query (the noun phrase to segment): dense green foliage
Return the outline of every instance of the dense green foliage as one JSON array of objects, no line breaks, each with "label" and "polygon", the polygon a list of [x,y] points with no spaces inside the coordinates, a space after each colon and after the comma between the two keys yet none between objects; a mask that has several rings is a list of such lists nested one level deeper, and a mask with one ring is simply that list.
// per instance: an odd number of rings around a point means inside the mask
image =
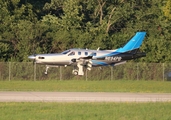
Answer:
[{"label": "dense green foliage", "polygon": [[107,0],[87,0],[85,1],[79,0],[18,0],[0,0],[0,61],[28,61],[28,55],[35,53],[39,53],[60,52],[71,47],[76,48],[88,48],[95,49],[99,47],[102,49],[114,49],[125,44],[130,37],[134,35],[136,31],[147,31],[147,36],[143,44],[141,50],[147,52],[147,57],[141,59],[138,61],[153,62],[166,62],[171,61],[170,52],[171,54],[171,29],[170,0]]},{"label": "dense green foliage", "polygon": [[83,103],[50,103],[42,102],[40,103],[0,103],[0,108],[1,114],[0,119],[3,120],[56,120],[170,120],[171,118],[170,114],[171,112],[171,103],[169,102],[163,103],[159,102],[155,103],[96,103]]}]

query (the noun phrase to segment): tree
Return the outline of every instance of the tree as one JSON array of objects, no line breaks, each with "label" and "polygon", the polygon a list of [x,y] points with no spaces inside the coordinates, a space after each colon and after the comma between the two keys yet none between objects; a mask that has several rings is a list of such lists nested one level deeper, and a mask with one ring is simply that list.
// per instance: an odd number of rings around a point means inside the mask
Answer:
[{"label": "tree", "polygon": [[137,61],[156,62],[167,62],[171,60],[170,52],[171,38],[170,0],[165,1],[159,0],[137,0],[139,1],[131,0],[127,1],[123,0],[89,0],[85,1],[79,0],[36,0],[38,1],[30,0],[25,1],[19,0],[1,0],[0,3],[0,41],[1,61],[28,61],[27,56],[30,54],[37,53],[60,52],[71,47],[96,49],[100,46],[103,49],[114,49],[123,46],[129,39],[132,36],[138,31],[146,31],[147,35],[140,50],[147,52],[147,56]]},{"label": "tree", "polygon": [[171,20],[171,1],[169,0],[167,0],[167,1],[164,7],[163,8],[164,15],[169,19]]},{"label": "tree", "polygon": [[[7,42],[9,47],[8,52],[8,61],[10,60],[25,61],[27,57],[27,50],[29,46],[27,46],[29,41],[28,42],[30,35],[30,29],[28,29],[37,20],[35,17],[34,13],[32,11],[32,6],[29,4],[24,5],[20,5],[20,1],[16,0],[8,0],[6,1],[1,1],[2,6],[4,6],[0,9],[2,9],[1,16],[2,17],[1,22],[1,40],[5,41],[6,44]],[[7,14],[6,15],[6,16],[3,15]]]}]

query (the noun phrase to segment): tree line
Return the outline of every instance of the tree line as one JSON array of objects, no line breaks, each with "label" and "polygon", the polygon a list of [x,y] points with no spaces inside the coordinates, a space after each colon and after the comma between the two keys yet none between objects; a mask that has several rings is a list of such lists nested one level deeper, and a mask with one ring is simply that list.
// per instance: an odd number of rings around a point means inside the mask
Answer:
[{"label": "tree line", "polygon": [[98,0],[35,0],[0,0],[0,62],[9,61],[25,62],[28,61],[28,55],[39,53],[56,53],[71,48],[81,48],[96,49],[100,46],[100,49],[115,49],[122,46],[138,31],[146,31],[147,35],[142,45],[141,50],[147,53],[147,56],[136,61],[145,62],[171,62],[171,0]]}]

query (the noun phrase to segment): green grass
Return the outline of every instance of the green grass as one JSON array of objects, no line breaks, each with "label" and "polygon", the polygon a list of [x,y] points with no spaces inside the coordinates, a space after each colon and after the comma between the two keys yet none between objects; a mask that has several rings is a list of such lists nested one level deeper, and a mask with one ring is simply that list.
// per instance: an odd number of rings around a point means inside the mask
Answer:
[{"label": "green grass", "polygon": [[[158,102],[150,103],[152,102],[144,103],[127,102],[121,103],[111,103],[101,102],[97,103],[93,102],[88,103],[86,102],[64,103],[57,103],[49,102],[51,103],[43,102],[0,102],[0,120],[171,120],[171,102]],[[78,92],[135,92],[150,93],[148,92],[155,93],[171,93],[171,82],[153,81],[128,81],[124,80],[112,81],[85,81],[81,80],[59,81],[49,81],[0,81],[0,91],[62,91],[73,92],[71,91]]]},{"label": "green grass", "polygon": [[124,80],[108,81],[102,80],[104,81],[88,81],[78,80],[58,81],[54,81],[56,80],[51,81],[45,80],[47,81],[0,81],[0,91],[51,91],[70,92],[133,92],[152,93],[171,93],[171,82],[163,81],[138,81]]},{"label": "green grass", "polygon": [[159,103],[0,103],[0,120],[170,120],[171,118],[171,103],[163,103],[157,102]]}]

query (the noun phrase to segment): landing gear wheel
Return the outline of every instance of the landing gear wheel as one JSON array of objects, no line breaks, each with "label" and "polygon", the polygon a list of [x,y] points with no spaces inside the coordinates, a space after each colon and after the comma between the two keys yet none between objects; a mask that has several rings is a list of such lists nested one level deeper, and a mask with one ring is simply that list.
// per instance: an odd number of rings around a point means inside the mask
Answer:
[{"label": "landing gear wheel", "polygon": [[73,69],[72,74],[77,75],[78,75],[78,70],[74,70]]}]

